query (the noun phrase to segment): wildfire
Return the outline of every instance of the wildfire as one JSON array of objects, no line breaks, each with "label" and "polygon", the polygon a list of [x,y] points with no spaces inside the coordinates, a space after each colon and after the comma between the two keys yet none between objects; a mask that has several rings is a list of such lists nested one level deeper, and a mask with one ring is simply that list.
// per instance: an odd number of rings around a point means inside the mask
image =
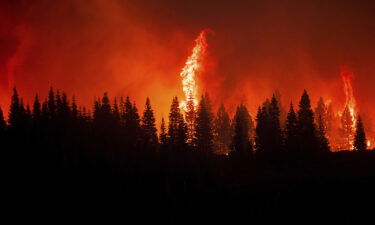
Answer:
[{"label": "wildfire", "polygon": [[347,144],[349,144],[351,150],[353,149],[354,139],[354,134],[356,127],[356,102],[353,91],[351,80],[354,76],[353,72],[347,68],[343,68],[341,71],[341,75],[344,85],[344,90],[346,97],[344,112],[340,116],[344,117],[348,116],[350,121],[350,126],[346,128],[350,131],[349,138],[348,136]]},{"label": "wildfire", "polygon": [[196,107],[198,104],[197,96],[198,88],[196,78],[197,74],[202,71],[202,62],[206,54],[207,45],[206,36],[207,30],[202,30],[198,36],[195,40],[195,45],[192,51],[192,53],[188,58],[180,74],[182,81],[183,91],[186,99],[183,101],[181,101],[180,107],[187,111],[187,102],[191,100]]},{"label": "wildfire", "polygon": [[342,69],[341,74],[344,84],[344,89],[346,97],[345,106],[346,107],[348,107],[352,121],[352,125],[353,129],[355,129],[356,121],[356,103],[355,98],[353,93],[353,89],[351,83],[351,79],[355,77],[354,76],[353,72],[348,69]]}]

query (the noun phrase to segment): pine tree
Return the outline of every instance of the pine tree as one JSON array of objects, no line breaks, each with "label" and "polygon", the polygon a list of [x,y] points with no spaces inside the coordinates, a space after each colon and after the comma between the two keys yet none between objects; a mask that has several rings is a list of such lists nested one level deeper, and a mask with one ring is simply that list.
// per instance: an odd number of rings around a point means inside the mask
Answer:
[{"label": "pine tree", "polygon": [[314,116],[313,112],[311,108],[310,100],[306,90],[304,90],[299,103],[298,120],[299,142],[299,147],[301,152],[306,154],[310,154],[318,152],[318,143],[316,135],[316,130],[314,122]]},{"label": "pine tree", "polygon": [[[94,123],[96,124],[100,123],[102,117],[101,108],[101,104],[99,99],[96,99],[94,102],[94,115],[93,113],[94,118],[92,119],[94,119]],[[81,109],[80,111],[82,112]]]},{"label": "pine tree", "polygon": [[160,133],[159,137],[160,143],[163,147],[164,146],[166,145],[168,140],[167,137],[167,132],[166,130],[164,117],[162,117],[160,129]]},{"label": "pine tree", "polygon": [[329,142],[326,136],[325,127],[327,126],[325,125],[321,115],[319,115],[318,120],[317,129],[318,147],[320,152],[329,152],[330,150]]},{"label": "pine tree", "polygon": [[154,115],[149,98],[146,99],[145,108],[142,118],[142,123],[141,125],[143,137],[143,142],[147,147],[145,148],[152,148],[149,150],[155,150],[156,147],[158,143],[157,130],[155,124],[155,119]]},{"label": "pine tree", "polygon": [[117,102],[117,98],[115,98],[114,101],[113,108],[113,112],[112,112],[114,119],[117,125],[118,124],[120,123],[120,113],[119,108]]},{"label": "pine tree", "polygon": [[56,114],[56,104],[55,95],[52,87],[51,87],[49,92],[48,99],[48,115],[49,119],[54,119]]},{"label": "pine tree", "polygon": [[35,98],[33,106],[33,113],[32,113],[34,120],[39,120],[41,117],[41,103],[40,103],[38,95],[36,95]]},{"label": "pine tree", "polygon": [[275,96],[276,95],[273,95],[271,101],[269,109],[269,132],[268,130],[269,136],[269,141],[271,145],[271,150],[270,154],[274,155],[275,154],[279,154],[282,148],[282,144],[283,142],[282,137],[282,133],[280,125],[280,111],[278,102]]},{"label": "pine tree", "polygon": [[225,105],[221,104],[217,112],[217,115],[214,124],[214,144],[216,152],[220,154],[228,154],[230,149],[230,146],[232,138],[232,134],[231,123],[229,115],[226,111],[224,106]]},{"label": "pine tree", "polygon": [[208,96],[202,96],[202,98],[200,102],[198,107],[196,120],[195,123],[195,129],[193,143],[194,141],[194,146],[199,150],[207,153],[213,151],[213,127],[212,114],[211,110],[210,103]]},{"label": "pine tree", "polygon": [[13,94],[11,100],[11,104],[10,108],[8,121],[9,125],[10,128],[13,129],[19,127],[22,123],[22,113],[21,106],[18,93],[15,87],[13,90]]},{"label": "pine tree", "polygon": [[259,153],[267,151],[266,149],[268,148],[267,135],[267,111],[265,107],[260,107],[259,105],[256,117],[256,132],[255,143],[256,153],[259,154]]},{"label": "pine tree", "polygon": [[181,150],[183,150],[187,149],[187,126],[185,122],[182,114],[180,114],[178,121],[178,128],[177,135],[178,133],[177,140],[177,148]]},{"label": "pine tree", "polygon": [[297,117],[293,107],[293,105],[291,102],[289,112],[287,116],[285,131],[285,151],[291,154],[297,154],[299,149],[298,146],[298,130]]},{"label": "pine tree", "polygon": [[281,129],[282,131],[284,127],[285,129],[285,124],[287,116],[287,112],[288,113],[286,108],[285,107],[282,103],[281,98],[281,94],[277,89],[274,93],[274,95],[277,101],[279,110],[280,112],[280,120],[279,118],[280,122]]},{"label": "pine tree", "polygon": [[42,115],[41,113],[42,117],[42,119],[45,123],[49,118],[48,105],[48,101],[45,99],[42,105]]},{"label": "pine tree", "polygon": [[241,104],[241,105],[237,107],[236,113],[233,120],[234,126],[234,131],[232,143],[232,147],[235,152],[246,153],[251,153],[253,149],[252,148],[252,144],[250,138],[249,132],[250,126],[250,116],[246,107],[245,106]]},{"label": "pine tree", "polygon": [[69,106],[68,98],[66,93],[62,93],[62,100],[61,113],[63,117],[63,118],[68,119],[72,118],[71,117],[72,111],[71,113],[71,108]]},{"label": "pine tree", "polygon": [[123,104],[123,110],[122,117],[124,122],[124,126],[125,136],[130,147],[134,149],[138,147],[139,145],[141,131],[140,126],[140,120],[138,112],[136,105],[131,103],[129,97],[127,97],[125,102]]},{"label": "pine tree", "polygon": [[78,111],[76,101],[76,99],[74,95],[72,98],[72,106],[71,104],[72,115],[73,119],[77,119],[78,117]]},{"label": "pine tree", "polygon": [[180,119],[181,115],[179,105],[178,98],[176,97],[174,97],[170,108],[169,118],[168,133],[168,140],[169,144],[173,145],[177,145],[179,133],[178,134],[179,129]]},{"label": "pine tree", "polygon": [[354,150],[357,151],[362,152],[366,150],[367,150],[366,135],[364,129],[363,123],[361,117],[362,116],[358,116],[356,124],[356,128],[354,140]]},{"label": "pine tree", "polygon": [[109,121],[111,120],[112,116],[112,112],[110,102],[108,95],[108,94],[109,93],[105,92],[102,98],[101,107],[101,114],[102,112],[103,119],[105,119]]}]

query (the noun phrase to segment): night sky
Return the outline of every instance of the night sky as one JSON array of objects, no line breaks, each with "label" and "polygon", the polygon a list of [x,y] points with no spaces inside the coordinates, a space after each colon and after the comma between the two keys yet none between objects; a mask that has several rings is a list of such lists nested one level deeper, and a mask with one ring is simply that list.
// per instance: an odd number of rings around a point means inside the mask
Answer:
[{"label": "night sky", "polygon": [[78,1],[69,0],[61,1],[38,0],[32,1],[3,0],[0,4],[0,96],[2,108],[8,107],[12,87],[16,86],[26,102],[32,103],[36,91],[44,98],[51,85],[72,95],[76,95],[79,104],[91,106],[95,96],[101,96],[106,90],[111,97],[130,95],[142,109],[146,96],[150,97],[159,119],[161,115],[167,116],[170,103],[174,94],[183,98],[179,73],[192,48],[194,39],[202,29],[210,28],[213,32],[208,36],[209,53],[205,62],[205,70],[200,76],[200,92],[208,91],[215,105],[224,102],[231,111],[239,103],[245,103],[253,115],[258,105],[275,90],[281,91],[283,104],[287,105],[292,100],[296,102],[305,88],[310,92],[314,107],[319,96],[332,100],[336,110],[342,110],[345,98],[339,68],[350,68],[355,75],[353,82],[354,92],[360,112],[371,117],[375,112],[374,76],[375,66],[375,1],[326,0],[304,1],[299,0],[279,1],[221,1],[217,0],[183,1],[169,0],[147,1],[143,0],[111,1],[106,0]]}]

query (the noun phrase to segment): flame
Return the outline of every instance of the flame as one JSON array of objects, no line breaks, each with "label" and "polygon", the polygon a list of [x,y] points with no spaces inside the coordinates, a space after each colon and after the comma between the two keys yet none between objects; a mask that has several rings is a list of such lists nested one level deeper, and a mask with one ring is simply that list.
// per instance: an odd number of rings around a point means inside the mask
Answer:
[{"label": "flame", "polygon": [[192,101],[195,107],[198,105],[197,95],[198,93],[198,87],[196,79],[197,74],[202,71],[202,67],[203,67],[202,63],[204,58],[206,54],[207,47],[206,34],[208,30],[202,30],[198,36],[195,40],[195,45],[192,51],[192,53],[188,58],[180,74],[182,81],[183,90],[186,100],[181,101],[180,107],[187,111],[187,102]]},{"label": "flame", "polygon": [[369,140],[367,140],[367,147],[371,147],[371,141]]},{"label": "flame", "polygon": [[344,84],[344,89],[346,97],[345,106],[346,107],[348,107],[350,114],[352,118],[353,125],[353,129],[355,129],[356,121],[355,117],[356,113],[356,103],[355,98],[353,93],[353,89],[351,83],[351,79],[355,77],[354,76],[353,72],[348,69],[343,69],[341,72],[341,76],[343,80]]},{"label": "flame", "polygon": [[[341,75],[344,85],[344,91],[346,96],[345,107],[343,108],[348,108],[352,122],[352,127],[353,135],[351,136],[354,136],[354,132],[356,128],[356,101],[354,95],[353,88],[351,83],[351,79],[355,77],[352,71],[347,68],[343,68],[341,71]],[[354,144],[353,140],[349,140],[349,144],[351,147],[352,150],[353,148],[353,144]]]}]

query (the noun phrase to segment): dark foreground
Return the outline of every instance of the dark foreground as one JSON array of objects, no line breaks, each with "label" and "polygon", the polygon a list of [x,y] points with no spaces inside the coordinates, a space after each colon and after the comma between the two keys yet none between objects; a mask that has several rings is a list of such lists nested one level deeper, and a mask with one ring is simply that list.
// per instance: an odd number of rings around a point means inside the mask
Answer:
[{"label": "dark foreground", "polygon": [[136,224],[143,223],[184,224],[280,224],[285,222],[303,224],[374,224],[375,163],[375,151],[370,151],[362,153],[354,152],[329,153],[307,158],[294,159],[285,157],[274,160],[260,159],[245,155],[220,156],[199,154],[189,151],[175,153],[171,152],[151,153],[129,153],[110,158],[85,154],[50,152],[46,149],[38,153],[15,149],[7,149],[10,159],[4,161],[6,177],[4,181],[7,213],[16,213],[12,220],[23,219],[39,219],[55,222],[63,220],[71,221],[101,219],[110,220],[115,219],[120,223]]}]

